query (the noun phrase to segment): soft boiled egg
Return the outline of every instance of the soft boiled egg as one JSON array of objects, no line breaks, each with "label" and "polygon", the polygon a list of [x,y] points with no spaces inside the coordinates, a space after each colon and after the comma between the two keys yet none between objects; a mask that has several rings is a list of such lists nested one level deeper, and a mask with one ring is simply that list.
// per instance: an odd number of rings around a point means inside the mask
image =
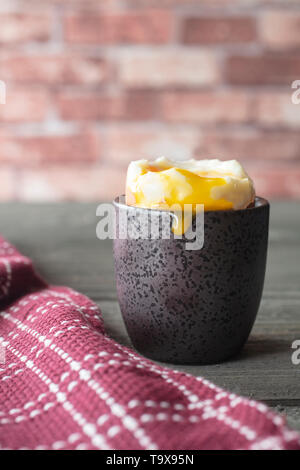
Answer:
[{"label": "soft boiled egg", "polygon": [[254,201],[255,195],[253,183],[239,162],[235,160],[221,161],[217,159],[174,161],[161,157],[153,161],[143,160],[132,161],[128,166],[126,185],[126,204],[138,207],[166,210],[175,204],[179,205],[183,209],[185,204],[204,204],[204,211],[215,210],[235,210],[247,208]]}]

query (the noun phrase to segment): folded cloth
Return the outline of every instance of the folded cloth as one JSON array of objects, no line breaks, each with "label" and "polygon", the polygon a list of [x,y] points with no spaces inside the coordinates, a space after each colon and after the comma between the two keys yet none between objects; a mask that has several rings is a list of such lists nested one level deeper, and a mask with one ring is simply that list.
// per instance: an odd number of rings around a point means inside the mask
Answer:
[{"label": "folded cloth", "polygon": [[91,300],[69,288],[49,286],[36,274],[31,261],[22,255],[4,239],[0,238],[0,368],[0,449],[126,449],[133,450],[146,449],[191,450],[210,449],[300,449],[300,436],[286,427],[284,418],[271,412],[265,405],[228,393],[202,378],[161,367],[119,344],[106,335],[100,310]]}]

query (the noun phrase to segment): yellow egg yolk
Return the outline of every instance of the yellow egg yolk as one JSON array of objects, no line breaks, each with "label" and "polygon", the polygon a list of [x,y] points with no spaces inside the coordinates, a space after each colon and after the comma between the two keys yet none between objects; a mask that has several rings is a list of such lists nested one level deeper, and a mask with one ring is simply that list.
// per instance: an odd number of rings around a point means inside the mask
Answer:
[{"label": "yellow egg yolk", "polygon": [[[174,168],[175,171],[170,172],[169,169],[160,169],[152,167],[147,170],[143,170],[143,174],[155,173],[159,173],[159,184],[162,185],[164,195],[163,200],[150,200],[145,193],[142,186],[138,186],[135,195],[135,206],[142,207],[168,209],[175,205],[179,206],[183,210],[185,205],[191,205],[192,213],[196,213],[196,204],[204,204],[204,210],[221,210],[232,209],[232,203],[224,199],[220,199],[216,200],[211,197],[211,188],[226,184],[225,178],[216,177],[209,177],[195,174],[185,169]],[[173,224],[173,233],[180,235],[185,232],[190,224],[190,217],[185,218],[180,210],[177,214],[175,210],[176,219]]]},{"label": "yellow egg yolk", "polygon": [[[227,184],[224,178],[216,177],[209,177],[196,174],[184,169],[180,169],[176,168],[176,174],[173,170],[172,174],[166,170],[162,170],[156,169],[155,172],[159,173],[159,179],[156,180],[163,188],[163,198],[155,200],[152,196],[151,200],[145,193],[142,185],[138,185],[135,195],[135,206],[140,207],[164,208],[164,206],[169,207],[175,204],[179,204],[183,210],[185,204],[204,204],[206,210],[226,210],[232,208],[232,203],[224,199],[220,199],[216,200],[211,197],[211,188]],[[153,172],[152,167],[150,171],[144,170],[144,174]],[[155,184],[155,175],[152,182]],[[180,175],[184,178],[180,179]]]}]

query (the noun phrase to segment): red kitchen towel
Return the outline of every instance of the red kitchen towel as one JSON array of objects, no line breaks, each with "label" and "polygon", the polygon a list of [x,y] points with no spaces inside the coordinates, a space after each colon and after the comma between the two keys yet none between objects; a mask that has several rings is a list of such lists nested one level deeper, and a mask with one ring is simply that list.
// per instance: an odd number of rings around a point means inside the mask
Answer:
[{"label": "red kitchen towel", "polygon": [[31,261],[22,255],[4,239],[0,238],[0,398],[1,402],[0,421],[0,449],[159,449],[178,450],[223,449],[300,449],[300,438],[297,433],[288,429],[282,417],[271,412],[265,405],[242,398],[219,388],[204,379],[161,367],[117,343],[106,335],[99,308],[89,299],[69,288],[49,286],[35,273]]}]

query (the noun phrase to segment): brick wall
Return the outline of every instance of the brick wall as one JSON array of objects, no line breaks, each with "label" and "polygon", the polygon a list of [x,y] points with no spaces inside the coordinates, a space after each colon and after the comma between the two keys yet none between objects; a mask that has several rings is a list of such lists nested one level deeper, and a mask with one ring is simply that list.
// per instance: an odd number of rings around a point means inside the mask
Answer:
[{"label": "brick wall", "polygon": [[0,0],[0,77],[7,85],[6,105],[0,105],[0,199],[45,200],[80,199],[109,199],[123,191],[126,166],[131,159],[164,155],[177,158],[200,157],[238,158],[242,161],[255,181],[258,192],[269,197],[300,198],[300,106],[291,102],[291,83],[300,77],[300,0],[20,0]]}]

